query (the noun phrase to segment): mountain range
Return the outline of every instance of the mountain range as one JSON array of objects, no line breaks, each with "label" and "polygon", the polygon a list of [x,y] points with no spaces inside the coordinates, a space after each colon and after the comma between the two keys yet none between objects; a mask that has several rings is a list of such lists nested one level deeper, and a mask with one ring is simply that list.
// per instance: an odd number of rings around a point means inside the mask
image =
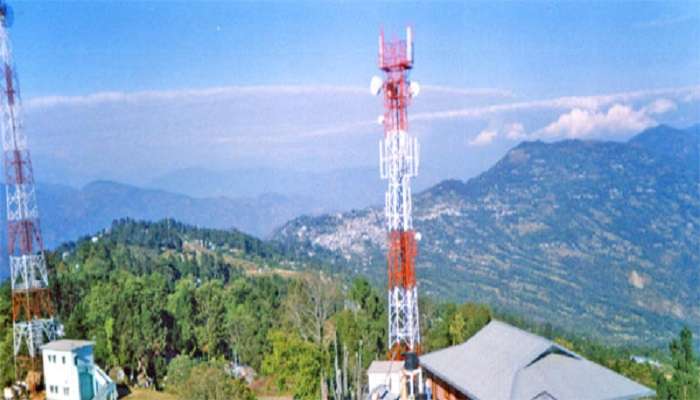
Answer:
[{"label": "mountain range", "polygon": [[[456,300],[478,300],[508,311],[604,336],[605,340],[629,343],[659,343],[668,339],[683,324],[700,327],[700,156],[700,127],[681,130],[661,125],[641,133],[624,143],[570,140],[553,143],[525,142],[512,149],[490,169],[469,181],[447,180],[414,195],[415,226],[421,235],[418,269],[421,293]],[[350,179],[340,172],[307,183],[310,196],[263,194],[263,190],[295,186],[287,184],[295,179],[304,181],[303,174],[286,183],[266,184],[259,177],[277,172],[252,171],[247,178],[209,177],[201,170],[183,171],[180,188],[175,174],[152,185],[176,190],[149,189],[107,181],[95,181],[80,189],[54,184],[38,184],[38,198],[45,241],[48,248],[109,227],[113,220],[128,217],[149,221],[169,217],[197,226],[228,229],[235,227],[262,237],[271,234],[275,244],[302,257],[330,263],[340,272],[370,276],[381,285],[385,280],[383,211],[378,206],[328,214],[317,199],[326,196],[327,206],[348,187],[366,185],[362,194],[346,203],[338,201],[333,209],[343,210],[343,205],[379,203],[370,198],[381,197],[383,183],[367,170]],[[229,198],[247,181],[249,193],[261,193],[256,196]],[[7,275],[5,258],[1,259],[0,278]],[[375,183],[355,182],[363,178]],[[7,236],[0,234],[3,247]],[[197,189],[197,176],[203,185]],[[313,186],[325,182],[326,187]]]},{"label": "mountain range", "polygon": [[[309,207],[308,214],[323,210],[327,212],[343,211],[381,203],[383,197],[384,183],[379,177],[378,166],[369,166],[329,170],[324,172],[288,170],[272,168],[244,168],[225,171],[218,171],[202,168],[187,168],[167,173],[149,181],[145,186],[195,197],[226,197],[231,198],[254,197],[270,193],[275,193],[294,198],[305,198]],[[440,181],[436,174],[429,171],[422,172],[416,183],[416,188],[424,189]]]},{"label": "mountain range", "polygon": [[[238,228],[261,237],[268,234],[275,228],[292,218],[311,211],[307,199],[299,197],[290,197],[273,194],[265,194],[255,197],[234,199],[223,197],[199,198],[159,190],[142,188],[109,181],[95,181],[80,189],[54,184],[37,184],[37,195],[45,246],[50,249],[64,242],[78,239],[82,236],[92,234],[110,226],[114,220],[126,217],[143,220],[155,221],[165,218],[173,218],[186,223],[198,226],[223,229]],[[5,225],[0,226],[0,241],[4,250],[6,240]],[[7,268],[0,266],[0,278],[7,275]],[[4,187],[0,191],[0,201],[4,204]],[[0,265],[4,266],[6,263],[3,257]],[[4,206],[1,215],[4,221]]]},{"label": "mountain range", "polygon": [[[582,331],[610,342],[658,344],[667,340],[685,324],[700,330],[700,125],[681,130],[662,125],[642,132],[626,142],[567,140],[554,143],[522,142],[484,173],[467,181],[447,180],[414,196],[414,225],[422,237],[417,264],[420,292],[454,300],[476,300],[504,310],[555,323],[567,329]],[[278,230],[273,239],[300,256],[322,258],[341,271],[372,276],[376,282],[385,282],[385,235],[382,208],[374,207],[349,212],[296,218]]]}]

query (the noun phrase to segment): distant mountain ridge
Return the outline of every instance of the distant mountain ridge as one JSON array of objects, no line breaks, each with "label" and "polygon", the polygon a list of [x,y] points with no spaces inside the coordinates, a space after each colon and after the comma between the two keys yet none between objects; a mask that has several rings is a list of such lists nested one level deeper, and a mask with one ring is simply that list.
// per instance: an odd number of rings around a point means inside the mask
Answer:
[{"label": "distant mountain ridge", "polygon": [[[218,171],[201,168],[188,168],[168,173],[150,181],[146,186],[195,197],[217,197],[222,196],[231,198],[254,197],[266,193],[278,193],[288,197],[303,197],[307,199],[310,206],[330,212],[349,210],[355,208],[361,208],[380,203],[385,184],[378,178],[378,167],[370,166],[320,171],[301,171],[267,168],[244,168],[226,171]],[[439,181],[430,171],[421,175],[416,187],[425,188]]]},{"label": "distant mountain ridge", "polygon": [[[558,323],[564,327],[605,336],[609,341],[631,343],[661,343],[673,335],[683,323],[700,329],[700,204],[700,127],[681,130],[662,125],[642,132],[625,143],[569,140],[554,143],[524,142],[512,149],[490,169],[469,181],[448,180],[414,196],[414,225],[422,235],[417,269],[422,291],[447,298],[483,301],[503,309]],[[385,280],[383,210],[375,207],[349,213],[297,218],[278,230],[274,239],[301,255],[322,257],[341,269],[372,276],[378,281]]]},{"label": "distant mountain ridge", "polygon": [[[41,225],[45,246],[50,249],[64,242],[77,239],[82,236],[92,234],[110,226],[114,220],[128,217],[135,219],[155,221],[165,218],[173,218],[186,223],[202,227],[225,229],[235,228],[262,237],[267,235],[276,227],[281,225],[290,219],[309,211],[309,203],[307,199],[299,197],[294,198],[273,194],[266,194],[253,198],[196,198],[164,191],[144,188],[108,181],[95,181],[78,190],[68,186],[49,184],[40,184],[36,187],[41,218]],[[6,246],[6,228],[4,222],[0,227],[0,242],[4,255]],[[0,259],[0,278],[8,275],[6,258]],[[4,203],[5,188],[0,188],[0,202]],[[3,222],[5,219],[5,207],[1,207]]]}]

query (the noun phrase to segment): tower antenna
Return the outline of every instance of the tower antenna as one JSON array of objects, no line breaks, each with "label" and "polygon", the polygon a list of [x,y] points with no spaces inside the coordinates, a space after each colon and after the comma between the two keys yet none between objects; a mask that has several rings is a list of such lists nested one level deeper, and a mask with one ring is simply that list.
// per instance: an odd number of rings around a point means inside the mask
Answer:
[{"label": "tower antenna", "polygon": [[417,285],[415,273],[415,258],[417,254],[416,233],[413,228],[412,217],[411,178],[417,176],[419,161],[419,151],[417,139],[408,135],[408,124],[407,109],[412,97],[418,94],[418,84],[409,80],[409,72],[413,66],[413,56],[412,29],[408,27],[406,33],[406,40],[385,41],[383,31],[379,37],[379,69],[383,71],[384,78],[372,78],[371,91],[376,95],[383,93],[384,100],[384,114],[378,119],[384,128],[384,137],[379,144],[381,178],[389,181],[385,197],[385,213],[388,235],[388,252],[387,256],[388,278],[388,333],[389,360],[403,360],[406,353],[420,353],[420,336]]},{"label": "tower antenna", "polygon": [[2,68],[0,102],[0,131],[2,143],[6,191],[6,208],[9,264],[11,273],[14,363],[16,379],[27,379],[30,392],[36,389],[29,378],[30,373],[40,374],[42,368],[41,347],[44,343],[56,339],[59,327],[54,317],[54,311],[49,288],[48,273],[40,227],[33,171],[26,135],[23,130],[20,95],[17,77],[13,64],[10,42],[7,29],[11,20],[11,9],[4,1],[0,1],[0,66]]}]

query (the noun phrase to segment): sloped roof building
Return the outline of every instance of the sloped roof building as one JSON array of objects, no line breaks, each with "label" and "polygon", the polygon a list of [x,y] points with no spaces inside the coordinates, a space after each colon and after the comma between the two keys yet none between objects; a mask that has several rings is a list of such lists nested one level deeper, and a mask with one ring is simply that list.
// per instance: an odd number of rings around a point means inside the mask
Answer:
[{"label": "sloped roof building", "polygon": [[654,391],[593,362],[546,339],[519,329],[499,321],[492,321],[464,343],[421,356],[420,363],[426,377],[430,380],[428,385],[434,400],[633,400],[655,396]]}]

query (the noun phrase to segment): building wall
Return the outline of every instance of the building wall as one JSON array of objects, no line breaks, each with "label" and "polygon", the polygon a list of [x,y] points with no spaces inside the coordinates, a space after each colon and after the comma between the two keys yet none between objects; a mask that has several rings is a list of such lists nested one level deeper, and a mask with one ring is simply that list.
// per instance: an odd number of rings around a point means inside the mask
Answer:
[{"label": "building wall", "polygon": [[396,395],[400,395],[400,386],[402,370],[398,371],[393,371],[390,373],[368,373],[368,385],[371,392],[375,388],[382,385],[386,385],[391,393]]},{"label": "building wall", "polygon": [[46,396],[46,400],[81,400],[79,381],[79,373],[76,364],[76,358],[90,365],[94,365],[94,361],[91,347],[87,346],[72,351],[60,351],[45,349],[42,352]]},{"label": "building wall", "polygon": [[78,377],[78,372],[75,365],[73,352],[67,351],[58,351],[45,349],[42,352],[46,397],[47,400],[79,400]]},{"label": "building wall", "polygon": [[429,370],[424,369],[424,373],[426,378],[426,382],[432,393],[432,400],[470,400],[469,398],[461,393],[457,390],[428,371]]}]

